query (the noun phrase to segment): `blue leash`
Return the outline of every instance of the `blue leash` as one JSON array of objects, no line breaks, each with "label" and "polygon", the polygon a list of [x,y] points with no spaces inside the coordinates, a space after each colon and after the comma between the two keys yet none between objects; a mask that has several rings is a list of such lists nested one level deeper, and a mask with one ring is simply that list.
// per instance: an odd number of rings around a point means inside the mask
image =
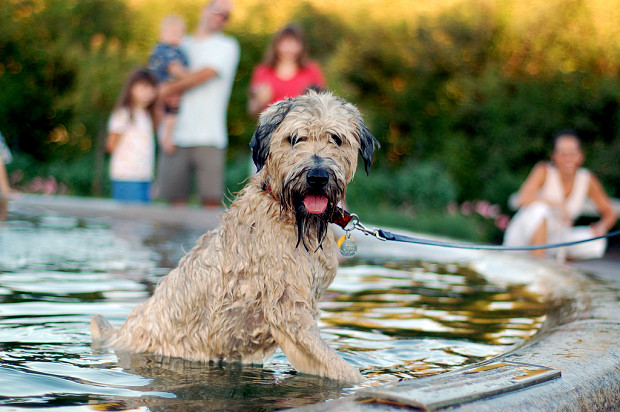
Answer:
[{"label": "blue leash", "polygon": [[382,241],[393,241],[449,248],[479,250],[527,251],[532,250],[557,248],[575,245],[620,235],[620,230],[614,231],[601,236],[574,241],[550,244],[519,246],[484,245],[457,243],[426,239],[396,234],[380,229],[370,229],[361,224],[357,215],[349,213],[339,208],[338,212],[341,216],[336,216],[333,220],[334,223],[342,227],[345,231],[349,232],[355,229],[362,231],[366,235],[373,236]]},{"label": "blue leash", "polygon": [[615,236],[620,235],[620,230],[608,233],[601,236],[575,241],[549,244],[521,246],[486,245],[472,245],[440,241],[411,237],[402,235],[394,234],[390,232],[379,229],[376,231],[378,239],[386,240],[419,244],[451,248],[482,250],[526,251],[531,250],[558,248],[575,245]]}]

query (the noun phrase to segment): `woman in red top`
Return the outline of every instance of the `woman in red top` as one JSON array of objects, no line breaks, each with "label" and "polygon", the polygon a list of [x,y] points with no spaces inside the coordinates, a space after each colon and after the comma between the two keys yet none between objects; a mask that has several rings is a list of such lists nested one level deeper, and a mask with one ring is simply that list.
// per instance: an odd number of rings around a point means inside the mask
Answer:
[{"label": "woman in red top", "polygon": [[263,62],[256,67],[251,78],[248,106],[249,115],[256,116],[269,105],[285,98],[293,98],[303,93],[309,88],[325,89],[325,80],[320,68],[316,63],[308,59],[306,39],[302,30],[298,25],[289,24],[274,36],[269,47],[266,52]]}]

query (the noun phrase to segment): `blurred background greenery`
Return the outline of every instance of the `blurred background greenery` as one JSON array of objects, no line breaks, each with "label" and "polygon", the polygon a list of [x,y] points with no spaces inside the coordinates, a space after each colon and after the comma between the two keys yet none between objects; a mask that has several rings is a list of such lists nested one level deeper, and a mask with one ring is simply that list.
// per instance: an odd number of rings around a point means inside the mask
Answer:
[{"label": "blurred background greenery", "polygon": [[[230,192],[238,191],[249,170],[249,142],[256,122],[246,114],[246,96],[251,71],[261,58],[271,34],[292,20],[304,26],[310,39],[311,53],[324,69],[330,89],[359,106],[371,130],[382,144],[369,177],[360,172],[347,192],[348,207],[373,220],[413,229],[475,240],[499,241],[509,198],[536,162],[548,158],[552,132],[566,128],[576,128],[584,141],[588,167],[598,174],[611,196],[620,196],[620,106],[620,0],[550,0],[543,2],[500,0],[447,0],[441,1],[383,0],[274,2],[262,0],[237,0],[228,32],[237,38],[243,50],[229,109],[230,144],[227,183]],[[185,17],[192,30],[204,0],[5,0],[0,3],[0,127],[16,159],[8,166],[14,185],[22,190],[106,197],[109,187],[103,143],[106,122],[127,72],[144,62],[157,39],[159,21],[171,11]]]}]

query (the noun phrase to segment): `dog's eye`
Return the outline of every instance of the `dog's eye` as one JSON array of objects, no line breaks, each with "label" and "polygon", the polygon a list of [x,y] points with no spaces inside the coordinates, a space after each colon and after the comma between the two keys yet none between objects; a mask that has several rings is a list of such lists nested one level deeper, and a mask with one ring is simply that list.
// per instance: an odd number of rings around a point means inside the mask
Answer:
[{"label": "dog's eye", "polygon": [[338,146],[341,146],[342,144],[342,139],[338,136],[334,134],[331,134],[330,137],[333,142]]},{"label": "dog's eye", "polygon": [[287,138],[292,147],[293,146],[296,144],[305,140],[305,139],[306,138],[295,135],[292,135]]}]

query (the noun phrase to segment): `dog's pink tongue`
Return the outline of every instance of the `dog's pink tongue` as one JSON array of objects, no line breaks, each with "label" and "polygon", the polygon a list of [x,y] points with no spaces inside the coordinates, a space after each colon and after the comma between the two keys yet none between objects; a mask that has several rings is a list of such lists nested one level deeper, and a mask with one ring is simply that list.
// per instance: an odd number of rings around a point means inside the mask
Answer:
[{"label": "dog's pink tongue", "polygon": [[312,214],[320,214],[324,212],[327,206],[328,202],[327,197],[318,195],[306,195],[304,199],[304,205],[307,211]]}]

